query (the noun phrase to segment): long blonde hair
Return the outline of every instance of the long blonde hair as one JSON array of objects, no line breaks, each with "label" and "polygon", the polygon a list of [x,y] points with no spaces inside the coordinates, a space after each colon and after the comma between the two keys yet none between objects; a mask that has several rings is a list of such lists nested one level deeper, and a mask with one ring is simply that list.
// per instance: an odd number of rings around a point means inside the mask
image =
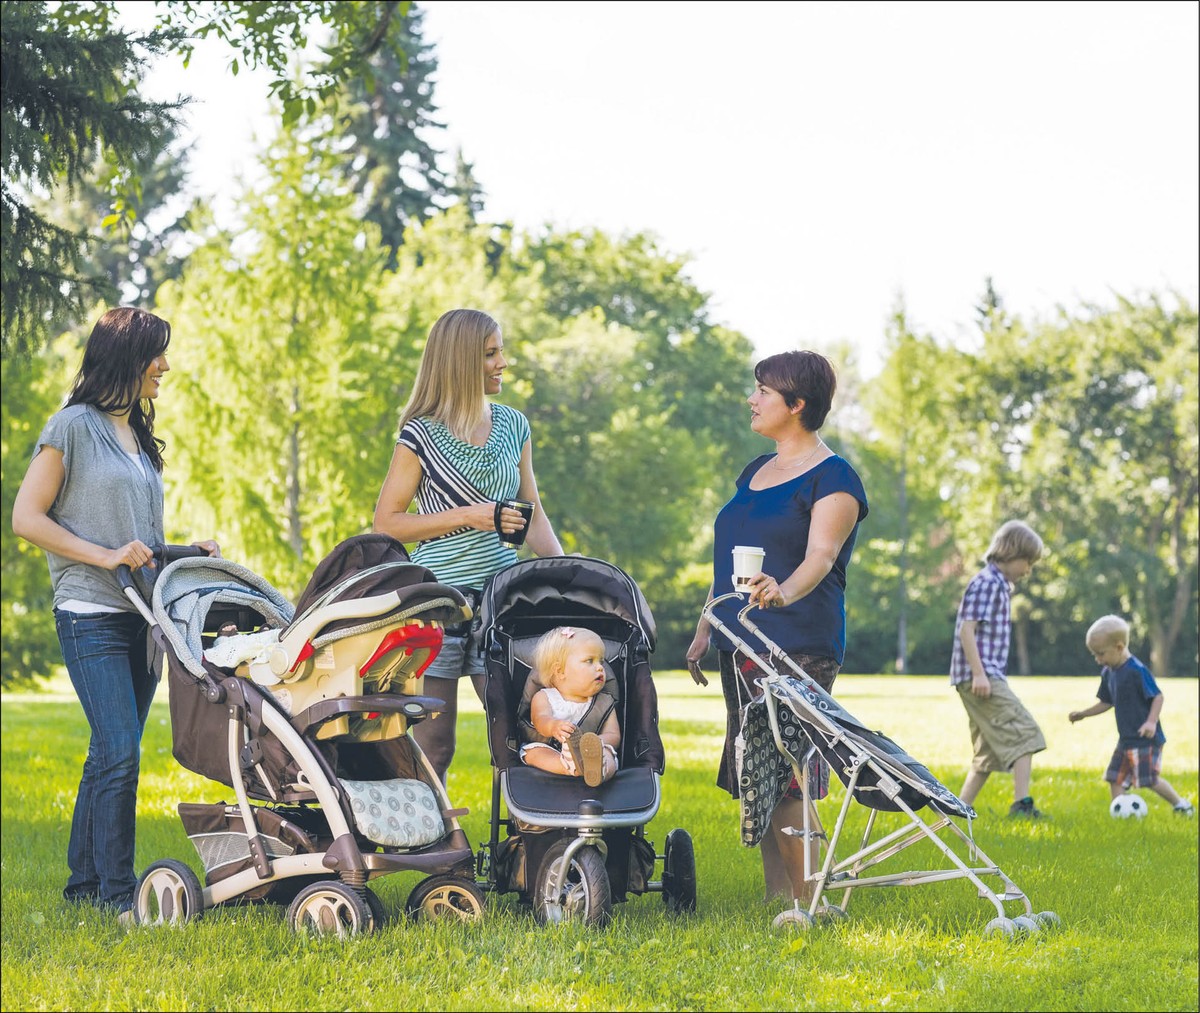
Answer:
[{"label": "long blonde hair", "polygon": [[401,429],[412,419],[428,417],[442,423],[459,439],[467,441],[474,430],[484,419],[487,412],[483,372],[486,344],[489,337],[501,329],[496,320],[482,310],[456,309],[442,315],[431,328],[419,365],[411,395],[401,414],[399,425]]}]

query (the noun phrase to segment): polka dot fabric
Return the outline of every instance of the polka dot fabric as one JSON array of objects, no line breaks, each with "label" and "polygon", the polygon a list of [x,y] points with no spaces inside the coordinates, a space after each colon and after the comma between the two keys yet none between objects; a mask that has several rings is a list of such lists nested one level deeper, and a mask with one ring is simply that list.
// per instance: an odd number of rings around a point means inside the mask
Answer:
[{"label": "polka dot fabric", "polygon": [[445,830],[437,797],[429,786],[420,781],[407,779],[395,779],[379,781],[362,781],[343,779],[341,783],[350,798],[352,811],[359,832],[373,842],[387,847],[406,848],[424,847],[441,839]]}]

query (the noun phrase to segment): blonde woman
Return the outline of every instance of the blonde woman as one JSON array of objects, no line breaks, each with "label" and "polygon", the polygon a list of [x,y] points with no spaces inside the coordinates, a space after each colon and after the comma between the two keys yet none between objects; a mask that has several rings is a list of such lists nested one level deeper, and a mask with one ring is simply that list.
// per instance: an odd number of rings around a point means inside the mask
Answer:
[{"label": "blonde woman", "polygon": [[[535,504],[525,543],[539,556],[562,555],[562,548],[542,508],[533,468],[528,420],[517,409],[488,400],[501,393],[507,364],[500,325],[479,309],[455,309],[441,316],[430,331],[410,398],[401,415],[399,438],[375,508],[374,528],[407,543],[418,543],[411,557],[445,582],[463,590],[477,607],[483,586],[494,574],[517,560],[516,550],[501,544],[500,536],[517,532],[527,523],[519,510],[501,509],[497,530],[496,503],[516,497]],[[468,627],[448,631],[441,653],[425,674],[425,692],[447,702],[441,717],[415,725],[414,735],[443,781],[455,751],[458,680],[467,675],[482,700],[484,667],[479,645]],[[415,499],[418,512],[408,512]]]}]

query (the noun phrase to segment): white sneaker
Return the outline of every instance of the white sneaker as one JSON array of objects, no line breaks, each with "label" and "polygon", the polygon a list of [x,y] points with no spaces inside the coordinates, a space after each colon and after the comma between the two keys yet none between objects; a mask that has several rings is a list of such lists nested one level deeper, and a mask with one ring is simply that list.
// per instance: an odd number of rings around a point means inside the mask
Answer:
[{"label": "white sneaker", "polygon": [[1183,800],[1173,807],[1173,812],[1177,815],[1190,818],[1195,816],[1195,806],[1188,800]]}]

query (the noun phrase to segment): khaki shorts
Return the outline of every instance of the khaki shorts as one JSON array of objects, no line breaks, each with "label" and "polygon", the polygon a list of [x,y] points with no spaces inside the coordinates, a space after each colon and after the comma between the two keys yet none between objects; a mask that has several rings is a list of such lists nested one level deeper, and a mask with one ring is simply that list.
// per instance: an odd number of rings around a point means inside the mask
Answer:
[{"label": "khaki shorts", "polygon": [[970,769],[981,773],[1008,772],[1020,757],[1046,749],[1046,742],[1037,723],[1013,692],[1006,679],[990,678],[991,695],[985,699],[972,694],[970,681],[956,686],[969,718],[970,732],[975,753]]}]

